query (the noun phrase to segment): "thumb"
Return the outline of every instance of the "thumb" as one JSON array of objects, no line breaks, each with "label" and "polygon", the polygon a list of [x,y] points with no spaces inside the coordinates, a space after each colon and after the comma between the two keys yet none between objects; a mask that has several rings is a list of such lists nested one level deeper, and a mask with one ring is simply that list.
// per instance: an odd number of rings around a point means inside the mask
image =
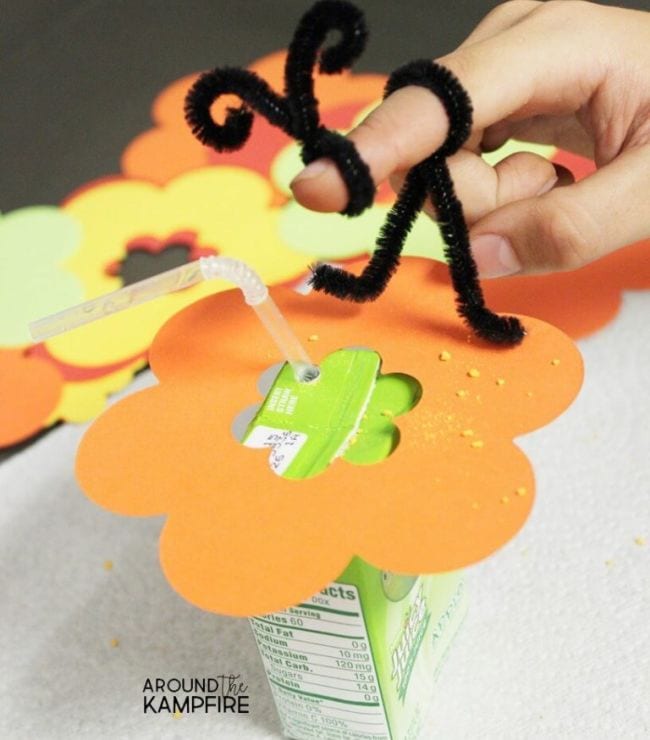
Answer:
[{"label": "thumb", "polygon": [[539,197],[522,200],[498,208],[474,224],[470,232],[471,247],[481,278],[491,278],[520,273],[528,274],[577,269],[617,249],[650,236],[650,216],[647,205],[650,195],[650,144],[627,151],[607,166],[576,184],[555,189]]}]

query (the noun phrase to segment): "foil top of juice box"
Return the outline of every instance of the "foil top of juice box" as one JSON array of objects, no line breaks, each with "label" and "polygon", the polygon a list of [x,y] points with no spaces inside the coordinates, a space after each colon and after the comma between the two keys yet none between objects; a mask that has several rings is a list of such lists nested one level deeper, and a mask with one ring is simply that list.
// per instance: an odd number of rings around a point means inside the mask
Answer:
[{"label": "foil top of juice box", "polygon": [[275,474],[294,479],[304,479],[320,473],[336,458],[344,454],[361,423],[376,383],[381,361],[378,353],[368,350],[349,349],[338,351],[328,356],[321,366],[321,374],[315,382],[298,382],[290,365],[286,364],[282,367],[263,403],[246,431],[243,441],[249,447],[268,447],[270,451],[270,465]]}]

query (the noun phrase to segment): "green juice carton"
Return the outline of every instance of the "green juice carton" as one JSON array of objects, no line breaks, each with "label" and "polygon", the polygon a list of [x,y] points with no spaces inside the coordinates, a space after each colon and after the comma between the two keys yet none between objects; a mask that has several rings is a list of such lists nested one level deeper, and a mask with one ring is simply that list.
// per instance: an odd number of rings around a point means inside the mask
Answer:
[{"label": "green juice carton", "polygon": [[456,573],[431,576],[402,576],[380,571],[357,558],[353,560],[339,579],[305,602],[281,612],[250,619],[252,627],[286,736],[300,740],[403,740],[432,736],[426,732],[427,712],[433,695],[436,676],[467,607],[462,578]]},{"label": "green juice carton", "polygon": [[[309,599],[282,612],[254,617],[250,621],[286,736],[298,740],[405,740],[422,736],[437,673],[466,611],[466,596],[459,572],[428,576],[407,576],[382,571],[355,557],[340,577]],[[298,383],[289,364],[283,366],[244,435],[244,445],[269,448],[271,467],[277,475],[298,479],[320,474],[337,456],[353,464],[377,464],[395,450],[400,436],[392,417],[408,412],[418,401],[422,390],[415,379],[401,374],[380,375],[381,357],[369,349],[342,349],[324,359],[317,382]]]}]

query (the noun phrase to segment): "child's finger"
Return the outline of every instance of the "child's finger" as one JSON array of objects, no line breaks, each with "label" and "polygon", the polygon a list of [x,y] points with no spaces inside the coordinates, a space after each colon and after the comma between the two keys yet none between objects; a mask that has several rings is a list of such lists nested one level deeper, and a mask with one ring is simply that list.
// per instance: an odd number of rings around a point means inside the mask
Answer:
[{"label": "child's finger", "polygon": [[507,157],[492,167],[479,158],[469,154],[492,172],[488,188],[486,178],[484,187],[477,188],[477,180],[475,174],[465,164],[465,171],[458,166],[457,174],[453,174],[458,196],[463,204],[466,220],[470,226],[494,210],[509,203],[543,194],[551,190],[558,180],[558,176],[553,164],[543,157],[527,152],[520,152]]},{"label": "child's finger", "polygon": [[502,121],[486,129],[481,142],[481,148],[482,152],[498,150],[506,141],[513,138],[523,141],[553,145],[590,159],[594,158],[594,143],[582,124],[578,121],[575,115],[565,116],[538,116],[520,121]]},{"label": "child's finger", "polygon": [[[462,203],[466,221],[470,225],[484,217],[495,209],[512,202],[536,196],[548,191],[556,184],[558,177],[554,165],[543,157],[527,152],[516,153],[504,159],[493,167],[478,156],[463,149],[448,160],[457,195]],[[437,216],[435,206],[428,200],[424,210],[435,220]],[[398,190],[404,178],[402,173],[399,177],[391,178],[391,183]]]},{"label": "child's finger", "polygon": [[490,11],[463,42],[459,48],[473,44],[491,37],[512,26],[519,22],[542,4],[539,0],[509,0],[498,5]]},{"label": "child's finger", "polygon": [[482,277],[497,277],[521,272],[532,273],[576,269],[623,246],[650,236],[647,214],[647,203],[650,196],[650,145],[629,149],[608,165],[576,184],[553,190],[539,197],[518,201],[497,209],[476,223],[471,230],[472,250]]}]

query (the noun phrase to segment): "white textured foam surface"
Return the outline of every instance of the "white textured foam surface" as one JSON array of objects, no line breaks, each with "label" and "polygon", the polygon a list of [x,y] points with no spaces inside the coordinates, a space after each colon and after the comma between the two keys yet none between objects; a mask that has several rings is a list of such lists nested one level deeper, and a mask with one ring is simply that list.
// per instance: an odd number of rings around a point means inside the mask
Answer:
[{"label": "white textured foam surface", "polygon": [[[642,738],[650,736],[650,333],[650,292],[626,294],[619,319],[593,337],[580,342],[588,374],[580,398],[560,420],[520,441],[537,470],[537,506],[522,533],[501,552],[468,572],[471,611],[442,671],[426,738],[586,738]],[[80,495],[72,473],[74,453],[84,428],[66,425],[0,466],[0,738],[241,738],[254,740],[279,737],[280,729],[247,622],[203,613],[187,605],[169,589],[158,568],[156,544],[161,520],[121,518],[99,509]],[[250,685],[250,716],[142,716],[142,687],[146,677],[205,676],[240,672]],[[149,374],[139,378],[134,388],[152,382]],[[104,560],[114,561],[113,571],[103,570]],[[635,537],[646,537],[646,546],[635,544]],[[110,647],[111,638],[119,638],[119,647]]]}]

